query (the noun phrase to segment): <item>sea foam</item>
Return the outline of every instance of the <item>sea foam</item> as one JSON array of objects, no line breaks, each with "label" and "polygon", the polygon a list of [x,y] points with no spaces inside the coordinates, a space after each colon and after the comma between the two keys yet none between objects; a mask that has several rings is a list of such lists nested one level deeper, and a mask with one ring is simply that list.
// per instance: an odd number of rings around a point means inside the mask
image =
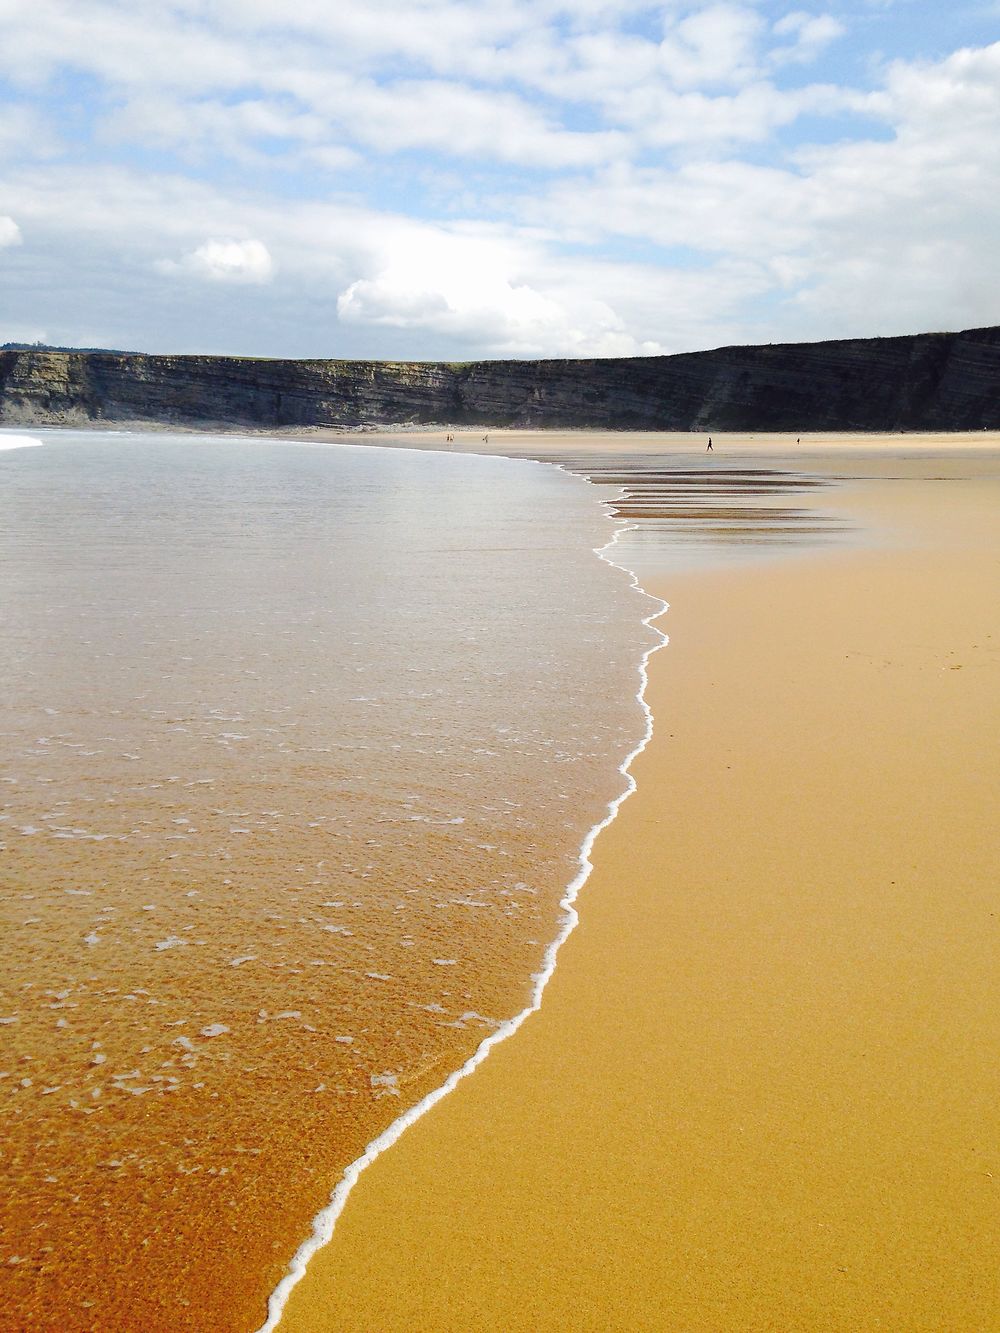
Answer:
[{"label": "sea foam", "polygon": [[578,853],[578,870],[561,899],[562,919],[561,929],[545,951],[542,968],[533,976],[534,985],[529,1003],[524,1009],[495,1028],[460,1067],[454,1070],[443,1083],[401,1114],[345,1169],[326,1206],[313,1218],[312,1231],[293,1256],[287,1272],[269,1297],[267,1318],[255,1333],[275,1333],[294,1287],[305,1275],[310,1259],[331,1240],[337,1221],[359,1176],[410,1127],[484,1061],[493,1047],[514,1034],[532,1013],[539,1011],[545,989],[555,970],[559,950],[581,919],[574,905],[592,870],[591,852],[598,835],[614,821],[623,802],[638,788],[630,769],[635,759],[646,748],[653,735],[653,713],[646,699],[649,657],[669,642],[668,636],[654,624],[669,608],[669,603],[646,592],[633,570],[615,560],[611,553],[622,535],[636,526],[613,519],[616,527],[608,543],[593,552],[602,560],[627,574],[632,588],[644,594],[654,606],[641,622],[658,637],[641,655],[638,665],[639,688],[635,696],[642,709],[645,724],[640,740],[621,763],[618,770],[626,782],[623,790],[607,804],[605,815],[587,833]]},{"label": "sea foam", "polygon": [[[35,1088],[64,1086],[45,1098],[24,1144],[58,1133],[67,1207],[102,1143],[95,1129],[82,1152],[79,1129],[62,1130],[64,1097],[98,1120],[95,1104],[142,1107],[143,1155],[189,1172],[219,1168],[213,1145],[260,1133],[268,1143],[258,1217],[240,1219],[248,1234],[270,1222],[266,1200],[299,1159],[297,1124],[313,1123],[317,1081],[326,1079],[331,1130],[320,1151],[331,1184],[386,1120],[388,1085],[368,1080],[392,1072],[405,1098],[424,1051],[454,1052],[453,1069],[524,999],[522,974],[509,979],[516,998],[480,995],[479,964],[493,987],[497,938],[513,937],[535,973],[546,945],[572,918],[554,907],[576,874],[582,838],[626,784],[615,770],[642,730],[636,663],[655,635],[638,627],[651,603],[623,593],[625,580],[591,553],[611,532],[591,489],[541,463],[448,458],[346,446],[335,460],[308,446],[190,445],[165,435],[125,450],[97,431],[72,446],[6,464],[0,509],[18,502],[20,525],[1,524],[6,586],[31,592],[18,603],[20,634],[4,636],[17,696],[38,700],[36,712],[14,713],[20,785],[1,786],[12,847],[42,905],[51,880],[60,908],[24,931],[24,977],[50,964],[52,944],[67,958],[60,979],[84,966],[89,979],[69,1010],[76,1037],[107,1036],[106,1063],[66,1071],[62,1041],[31,1069]],[[58,689],[21,645],[44,645],[56,609],[80,647]],[[203,1090],[198,1117],[212,1128],[193,1146],[172,1140],[186,1118],[158,1108],[169,1067],[186,1095]],[[119,1007],[143,980],[155,981],[159,1037],[143,1023],[118,1021]],[[145,1253],[139,1288],[149,1304],[187,1296],[167,1289],[178,1275]],[[194,1208],[174,1197],[156,1201],[160,1238],[201,1223]],[[282,1091],[262,1125],[260,1097],[222,1098],[246,1074]],[[346,1143],[338,1108],[352,1095],[372,1128]],[[110,658],[102,625],[128,629],[131,652]],[[299,731],[287,757],[275,726],[292,704]],[[391,709],[350,702],[361,670],[368,698],[398,700]],[[222,1243],[201,1261],[244,1272]],[[323,1068],[295,1067],[307,1041]],[[84,839],[101,827],[113,857]],[[104,1254],[108,1240],[95,1223],[90,1249]],[[249,779],[266,759],[267,795]],[[38,1217],[52,1211],[48,1190],[37,1189]],[[47,596],[39,596],[39,551],[44,552]],[[460,649],[472,628],[478,645],[474,659]],[[219,1021],[232,1029],[211,1039],[201,1030]],[[218,725],[243,738],[219,746]],[[593,708],[594,680],[611,706]],[[62,894],[64,884],[94,891],[92,897]],[[206,578],[204,605],[191,597]]]},{"label": "sea foam", "polygon": [[43,445],[44,441],[36,437],[17,434],[7,434],[0,431],[0,451]]}]

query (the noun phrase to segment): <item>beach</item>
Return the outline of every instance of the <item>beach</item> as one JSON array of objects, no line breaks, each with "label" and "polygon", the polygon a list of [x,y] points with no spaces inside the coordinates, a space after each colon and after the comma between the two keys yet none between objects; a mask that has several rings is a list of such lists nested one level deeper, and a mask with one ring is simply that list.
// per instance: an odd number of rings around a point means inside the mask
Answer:
[{"label": "beach", "polygon": [[[837,539],[718,551],[643,551],[642,586],[671,605],[660,623],[671,643],[651,658],[647,700],[655,718],[652,742],[631,766],[637,789],[596,843],[576,929],[563,946],[539,1012],[362,1174],[328,1245],[293,1292],[279,1328],[285,1333],[472,1329],[993,1330],[1000,1324],[996,1221],[1000,1158],[997,854],[1000,440],[974,437],[716,440],[712,467],[797,472],[830,480],[830,488],[796,495],[795,507],[831,515]],[[501,440],[490,446],[553,456],[646,454],[690,472],[704,439]]]},{"label": "beach", "polygon": [[788,7],[745,0],[394,3],[2,0],[0,154],[0,1333],[1000,1333],[1000,0],[945,7],[891,0]]},{"label": "beach", "polygon": [[0,736],[0,913],[7,950],[0,982],[1,1229],[2,1329],[242,1333],[263,1321],[269,1297],[349,1162],[525,1007],[564,917],[560,902],[578,870],[580,843],[625,785],[618,767],[647,726],[636,696],[651,601],[593,553],[612,529],[585,482],[534,462],[216,437],[40,431],[36,447],[4,451],[0,489]]}]

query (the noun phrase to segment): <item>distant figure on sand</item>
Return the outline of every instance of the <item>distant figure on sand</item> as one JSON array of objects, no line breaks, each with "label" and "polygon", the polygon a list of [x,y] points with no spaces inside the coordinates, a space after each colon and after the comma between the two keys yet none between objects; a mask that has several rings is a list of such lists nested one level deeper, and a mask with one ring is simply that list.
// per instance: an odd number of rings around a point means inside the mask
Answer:
[{"label": "distant figure on sand", "polygon": [[706,452],[714,451],[713,446],[712,438],[710,436],[708,439],[707,448]]}]

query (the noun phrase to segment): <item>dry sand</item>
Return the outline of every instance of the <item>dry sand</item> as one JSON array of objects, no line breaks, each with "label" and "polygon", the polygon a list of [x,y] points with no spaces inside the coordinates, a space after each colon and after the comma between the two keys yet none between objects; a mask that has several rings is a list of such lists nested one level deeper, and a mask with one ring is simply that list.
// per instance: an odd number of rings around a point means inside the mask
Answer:
[{"label": "dry sand", "polygon": [[328,1246],[291,1297],[282,1333],[427,1330],[995,1330],[1000,1327],[1000,898],[998,883],[1000,668],[1000,454],[939,456],[932,442],[914,463],[892,454],[846,465],[855,476],[949,476],[952,480],[865,481],[817,501],[864,523],[872,540],[809,555],[647,578],[646,587],[668,599],[670,645],[650,663],[655,740],[633,766],[639,789],[595,846],[595,869],[580,899],[582,923],[564,947],[540,1013],[363,1175]]}]

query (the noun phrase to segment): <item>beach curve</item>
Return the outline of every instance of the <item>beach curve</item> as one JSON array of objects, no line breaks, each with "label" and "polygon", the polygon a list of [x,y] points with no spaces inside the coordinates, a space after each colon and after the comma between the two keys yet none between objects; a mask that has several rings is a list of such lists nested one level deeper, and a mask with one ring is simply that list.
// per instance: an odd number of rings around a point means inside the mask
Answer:
[{"label": "beach curve", "polygon": [[[487,1036],[468,1059],[439,1086],[406,1110],[366,1147],[365,1151],[346,1167],[327,1204],[313,1219],[311,1233],[292,1257],[288,1271],[269,1297],[267,1317],[254,1333],[276,1333],[292,1292],[305,1275],[311,1259],[332,1239],[337,1222],[352,1191],[365,1169],[396,1143],[405,1132],[485,1062],[492,1049],[514,1035],[531,1015],[540,1009],[545,989],[555,971],[559,951],[580,922],[575,904],[594,867],[590,855],[598,835],[614,821],[623,803],[638,789],[630,768],[652,739],[654,718],[646,697],[649,680],[648,665],[651,656],[669,643],[669,636],[654,623],[669,610],[669,602],[646,591],[634,571],[615,561],[610,555],[622,534],[634,526],[611,518],[615,528],[607,544],[594,549],[595,556],[627,575],[630,587],[654,603],[654,608],[640,622],[653,631],[658,639],[642,652],[638,665],[639,687],[635,697],[642,710],[644,725],[642,737],[617,768],[626,781],[623,791],[609,802],[606,815],[587,832],[579,852],[579,869],[558,904],[564,918],[561,929],[545,951],[542,968],[534,975],[530,1003]],[[586,481],[560,464],[554,464],[559,472]],[[546,461],[541,466],[554,466]]]}]

